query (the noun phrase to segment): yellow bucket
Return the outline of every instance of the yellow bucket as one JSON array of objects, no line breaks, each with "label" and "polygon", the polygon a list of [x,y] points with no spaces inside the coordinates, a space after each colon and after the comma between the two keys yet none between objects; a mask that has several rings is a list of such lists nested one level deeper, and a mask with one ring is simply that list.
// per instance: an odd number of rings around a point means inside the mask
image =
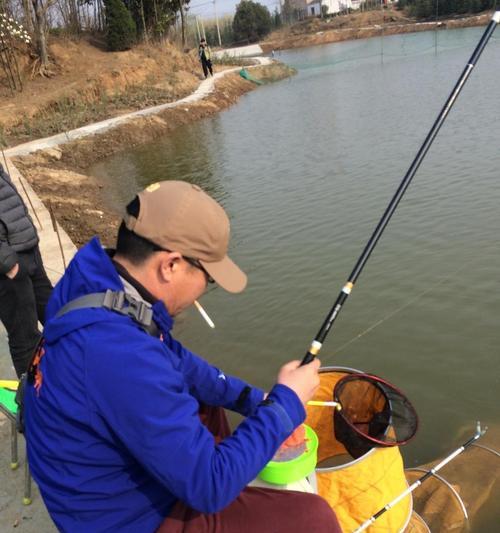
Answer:
[{"label": "yellow bucket", "polygon": [[[373,448],[367,453],[355,460],[349,455],[343,445],[336,440],[334,430],[333,407],[317,406],[308,405],[306,422],[316,433],[319,439],[318,454],[318,464],[316,471],[318,494],[326,500],[335,512],[344,532],[353,531],[366,520],[404,491],[408,486],[405,475],[403,462],[398,447]],[[410,521],[412,510],[412,499],[410,494],[389,511],[383,514],[367,531],[374,532],[395,532],[404,531]],[[320,370],[320,386],[313,400],[324,401],[332,401],[335,384],[347,374],[360,372],[356,370],[340,367],[325,367]]]}]

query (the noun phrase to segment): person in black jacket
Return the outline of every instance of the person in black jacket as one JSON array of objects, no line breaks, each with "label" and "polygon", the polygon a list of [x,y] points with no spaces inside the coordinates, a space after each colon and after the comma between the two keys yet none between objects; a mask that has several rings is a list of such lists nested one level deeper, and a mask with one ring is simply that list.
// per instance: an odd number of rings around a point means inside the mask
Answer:
[{"label": "person in black jacket", "polygon": [[9,347],[16,374],[20,377],[26,370],[33,351],[40,337],[38,322],[45,323],[45,308],[51,292],[52,286],[44,269],[38,244],[39,240],[35,226],[22,199],[7,173],[0,163],[0,319],[7,331]]}]

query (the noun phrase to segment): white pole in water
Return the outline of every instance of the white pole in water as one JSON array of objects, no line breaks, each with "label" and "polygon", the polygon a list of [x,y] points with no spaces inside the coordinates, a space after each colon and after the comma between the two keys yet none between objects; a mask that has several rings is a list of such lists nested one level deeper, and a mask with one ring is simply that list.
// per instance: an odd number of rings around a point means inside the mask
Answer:
[{"label": "white pole in water", "polygon": [[439,8],[438,4],[439,0],[436,0],[435,19],[435,30],[434,34],[435,46],[435,55],[437,55],[437,51],[438,31],[438,22]]},{"label": "white pole in water", "polygon": [[478,421],[476,430],[476,434],[460,447],[444,459],[437,465],[416,481],[402,493],[367,520],[356,529],[353,533],[359,533],[363,531],[373,524],[380,516],[393,507],[422,484],[424,482],[460,454],[473,443],[485,434],[488,428],[486,426],[483,431]]}]

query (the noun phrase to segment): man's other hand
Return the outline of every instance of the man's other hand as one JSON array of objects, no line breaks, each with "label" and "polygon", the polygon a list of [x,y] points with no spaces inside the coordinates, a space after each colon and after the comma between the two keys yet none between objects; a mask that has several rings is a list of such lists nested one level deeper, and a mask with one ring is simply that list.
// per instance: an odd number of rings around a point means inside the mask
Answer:
[{"label": "man's other hand", "polygon": [[11,279],[15,278],[15,277],[19,271],[19,265],[20,264],[16,263],[9,272],[6,273],[6,276]]}]

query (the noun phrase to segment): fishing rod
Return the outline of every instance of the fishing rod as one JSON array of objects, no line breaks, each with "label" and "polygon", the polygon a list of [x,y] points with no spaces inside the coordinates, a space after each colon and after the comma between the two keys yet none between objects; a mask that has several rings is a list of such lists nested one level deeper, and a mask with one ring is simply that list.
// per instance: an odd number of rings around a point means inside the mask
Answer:
[{"label": "fishing rod", "polygon": [[434,123],[426,138],[375,229],[357,262],[346,283],[341,290],[334,304],[309,348],[301,363],[302,366],[312,361],[318,354],[343,305],[353,289],[355,283],[392,216],[406,190],[428,151],[448,114],[495,29],[500,22],[500,11],[496,11],[493,15],[480,40],[449,97]]},{"label": "fishing rod", "polygon": [[433,475],[459,455],[467,448],[485,434],[488,428],[482,429],[480,424],[478,421],[475,435],[466,442],[416,481],[397,497],[373,515],[357,528],[353,533],[359,533],[365,530],[371,525],[382,515],[393,507],[400,501],[412,492]]}]

